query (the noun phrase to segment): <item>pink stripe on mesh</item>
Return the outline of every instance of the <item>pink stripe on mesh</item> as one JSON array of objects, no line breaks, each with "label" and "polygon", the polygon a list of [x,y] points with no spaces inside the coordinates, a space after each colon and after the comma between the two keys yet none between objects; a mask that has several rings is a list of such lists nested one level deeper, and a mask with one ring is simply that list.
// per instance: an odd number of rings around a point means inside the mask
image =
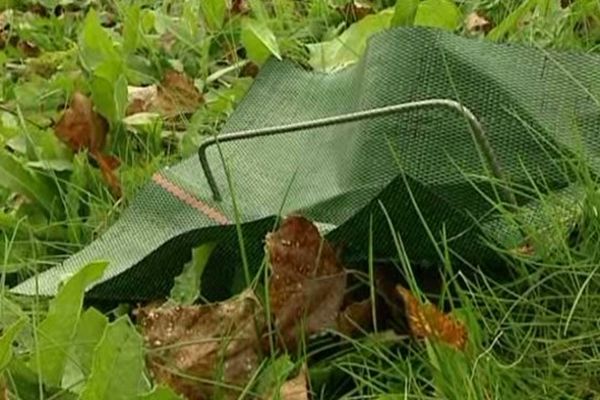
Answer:
[{"label": "pink stripe on mesh", "polygon": [[216,222],[223,225],[231,223],[226,216],[216,209],[203,202],[159,173],[155,173],[152,178],[154,182],[186,204],[198,210],[211,219]]}]

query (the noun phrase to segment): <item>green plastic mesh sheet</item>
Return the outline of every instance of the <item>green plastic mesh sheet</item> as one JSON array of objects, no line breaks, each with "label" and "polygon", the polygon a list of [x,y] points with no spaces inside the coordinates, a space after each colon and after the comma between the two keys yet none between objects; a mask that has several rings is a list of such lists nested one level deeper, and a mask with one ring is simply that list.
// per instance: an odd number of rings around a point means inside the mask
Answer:
[{"label": "green plastic mesh sheet", "polygon": [[[499,235],[503,228],[494,218],[492,207],[477,189],[493,196],[489,183],[475,177],[485,175],[485,167],[464,117],[445,109],[416,110],[407,113],[301,132],[220,144],[224,159],[230,170],[250,267],[256,271],[264,259],[263,239],[279,215],[298,213],[325,225],[328,239],[343,244],[349,260],[366,259],[371,228],[374,236],[374,253],[379,260],[398,257],[389,226],[389,220],[400,235],[410,258],[414,260],[439,259],[410,198],[411,192],[436,239],[444,229],[449,247],[466,261],[489,269],[499,264],[496,256],[481,239],[483,225],[492,224]],[[303,121],[399,103],[435,98],[455,99],[470,109],[480,119],[505,173],[513,184],[531,185],[531,179],[557,191],[568,185],[555,152],[583,152],[597,169],[600,144],[600,57],[590,55],[559,52],[467,39],[433,29],[401,28],[375,35],[359,63],[331,75],[310,71],[289,61],[270,60],[224,127],[222,133]],[[14,293],[53,295],[62,280],[90,261],[104,258],[111,263],[103,279],[87,295],[96,299],[142,300],[166,295],[194,246],[214,239],[219,243],[203,276],[202,291],[209,299],[223,298],[243,288],[244,282],[235,224],[236,218],[223,164],[216,147],[210,147],[207,154],[224,199],[215,202],[196,156],[156,173],[135,198],[119,220],[98,239],[63,263],[13,288]]]}]

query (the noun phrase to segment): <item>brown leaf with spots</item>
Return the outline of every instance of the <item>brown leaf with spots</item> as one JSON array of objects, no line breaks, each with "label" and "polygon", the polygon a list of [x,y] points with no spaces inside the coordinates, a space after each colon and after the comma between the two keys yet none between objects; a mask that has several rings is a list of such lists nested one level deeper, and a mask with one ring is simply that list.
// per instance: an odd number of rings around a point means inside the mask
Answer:
[{"label": "brown leaf with spots", "polygon": [[465,23],[465,27],[468,32],[473,33],[478,32],[482,32],[487,33],[493,28],[493,24],[486,18],[477,12],[471,12],[466,18]]},{"label": "brown leaf with spots", "polygon": [[271,308],[275,321],[275,331],[282,345],[288,348],[294,348],[303,337],[307,338],[311,335],[334,326],[343,300],[346,284],[346,274],[344,268],[338,261],[332,246],[322,238],[318,230],[312,222],[300,216],[290,216],[285,219],[278,230],[267,235],[266,244],[272,271],[269,283],[269,292]]},{"label": "brown leaf with spots", "polygon": [[159,85],[152,85],[144,87],[136,87],[132,86],[128,87],[128,102],[127,115],[130,115],[143,112],[155,112],[167,119],[176,117],[183,114],[189,114],[195,112],[203,102],[202,95],[195,86],[193,80],[185,74],[172,70],[168,70]]},{"label": "brown leaf with spots", "polygon": [[466,327],[449,315],[442,313],[434,304],[423,304],[407,289],[400,285],[396,285],[396,290],[403,300],[405,309],[406,316],[411,334],[416,337],[438,340],[447,344],[459,350],[463,350],[466,344],[467,338]]},{"label": "brown leaf with spots", "polygon": [[119,166],[119,161],[114,157],[103,153],[109,126],[107,122],[104,118],[94,111],[93,104],[91,100],[86,96],[79,92],[75,92],[72,97],[70,104],[54,127],[55,133],[57,137],[67,144],[73,151],[78,152],[84,150],[88,150],[91,156],[96,160],[104,178],[116,197],[121,197],[121,188],[117,177],[113,171]]},{"label": "brown leaf with spots", "polygon": [[352,0],[343,5],[344,6],[337,7],[338,12],[340,12],[344,17],[347,23],[353,23],[358,21],[362,19],[368,15],[374,13],[372,5],[354,0]]},{"label": "brown leaf with spots", "polygon": [[138,311],[138,321],[148,349],[148,365],[157,383],[165,384],[189,400],[200,400],[218,397],[228,399],[237,398],[258,367],[262,359],[259,340],[264,328],[264,313],[252,290],[247,290],[235,298],[219,303],[197,306],[175,306],[152,308],[143,308]]},{"label": "brown leaf with spots", "polygon": [[289,380],[284,383],[279,390],[279,396],[273,395],[269,397],[269,400],[279,399],[280,400],[309,400],[308,391],[309,387],[308,383],[307,374],[307,367],[305,363],[301,369],[299,373],[296,377]]}]

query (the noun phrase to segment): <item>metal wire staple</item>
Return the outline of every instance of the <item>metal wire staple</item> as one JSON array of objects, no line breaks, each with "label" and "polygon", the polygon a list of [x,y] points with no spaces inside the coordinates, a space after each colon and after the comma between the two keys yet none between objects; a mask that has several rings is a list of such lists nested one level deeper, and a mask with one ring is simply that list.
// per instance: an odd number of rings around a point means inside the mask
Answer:
[{"label": "metal wire staple", "polygon": [[[393,105],[302,122],[262,128],[244,130],[212,137],[203,142],[198,149],[199,160],[205,176],[215,201],[221,201],[222,198],[207,158],[206,152],[207,148],[216,144],[227,142],[281,134],[297,131],[306,130],[362,120],[405,112],[416,109],[439,108],[448,108],[463,116],[468,122],[477,144],[486,159],[487,164],[495,178],[502,182],[508,182],[498,160],[480,123],[473,113],[459,102],[449,99],[426,99],[428,100],[417,101]],[[502,188],[504,201],[514,206],[518,205],[514,195],[508,188]]]}]

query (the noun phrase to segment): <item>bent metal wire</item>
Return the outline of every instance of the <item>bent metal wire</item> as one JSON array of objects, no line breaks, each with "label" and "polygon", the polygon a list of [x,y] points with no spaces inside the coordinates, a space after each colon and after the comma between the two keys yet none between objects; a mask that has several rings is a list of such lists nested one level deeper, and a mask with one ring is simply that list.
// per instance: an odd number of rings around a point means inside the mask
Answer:
[{"label": "bent metal wire", "polygon": [[[457,101],[450,99],[427,99],[425,100],[403,103],[312,120],[276,126],[244,130],[212,137],[203,142],[199,147],[198,154],[202,169],[215,201],[221,201],[222,197],[207,158],[206,152],[209,147],[221,143],[275,135],[341,124],[407,112],[415,109],[446,108],[452,110],[465,118],[480,150],[484,155],[487,165],[496,179],[507,184],[508,181],[494,152],[480,122],[470,110]],[[503,187],[501,191],[504,201],[511,205],[516,206],[516,200],[514,194],[507,187]]]}]

